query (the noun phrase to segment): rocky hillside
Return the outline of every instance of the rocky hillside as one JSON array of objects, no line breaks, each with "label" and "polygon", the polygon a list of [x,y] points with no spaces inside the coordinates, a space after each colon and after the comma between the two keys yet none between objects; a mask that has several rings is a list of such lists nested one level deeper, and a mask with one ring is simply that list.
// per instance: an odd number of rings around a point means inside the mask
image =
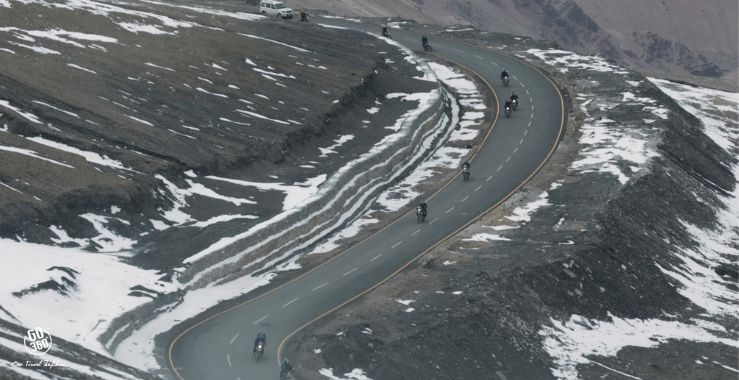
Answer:
[{"label": "rocky hillside", "polygon": [[[353,108],[363,113],[383,94],[414,86],[384,63],[398,52],[377,53],[386,49],[374,38],[357,33],[350,42],[344,32],[312,25],[263,19],[259,15],[153,3],[112,4],[97,2],[2,1],[0,32],[0,152],[0,237],[40,243],[87,247],[92,250],[110,252],[134,248],[137,244],[155,253],[143,264],[164,268],[218,239],[202,239],[187,249],[155,249],[153,241],[164,239],[177,240],[172,227],[201,222],[197,230],[221,221],[237,223],[226,230],[240,231],[282,208],[280,195],[256,189],[246,190],[226,183],[195,178],[208,175],[259,180],[278,178],[286,183],[301,182],[316,175],[303,166],[319,157],[318,144],[328,146],[358,118],[372,120],[373,115],[348,116]],[[390,131],[370,127],[345,147],[364,152],[357,144],[372,144]],[[383,115],[391,120],[404,112],[400,100],[387,100]],[[324,159],[338,165],[352,155]]]},{"label": "rocky hillside", "polygon": [[735,0],[724,0],[696,2],[689,0],[666,1],[656,0],[597,1],[587,0],[474,0],[466,1],[444,0],[295,0],[287,2],[293,6],[325,10],[331,13],[356,16],[398,16],[424,23],[445,25],[466,24],[485,30],[524,35],[539,39],[553,40],[566,49],[585,54],[599,54],[639,70],[709,83],[716,86],[736,88],[739,32],[737,17],[739,6]]},{"label": "rocky hillside", "polygon": [[[399,46],[367,34],[289,20],[278,20],[240,11],[151,1],[141,2],[0,0],[0,229],[0,251],[4,260],[0,270],[1,361],[0,378],[144,378],[145,361],[153,361],[153,337],[177,323],[140,332],[143,324],[183,303],[183,294],[244,269],[248,266],[217,267],[225,256],[246,253],[244,245],[271,260],[256,261],[266,282],[253,282],[254,287],[264,285],[280,271],[291,266],[291,255],[355,218],[376,195],[433,151],[452,127],[446,112],[452,101],[430,71]],[[28,369],[22,335],[26,329],[40,326],[54,337],[56,365]],[[188,319],[219,300],[248,293],[253,288],[226,284],[217,297],[193,298],[202,303],[185,311]],[[136,332],[140,334],[116,358],[138,369],[115,362],[116,345]],[[335,207],[335,202],[354,204],[353,208]],[[199,269],[211,269],[208,277],[199,276]]]},{"label": "rocky hillside", "polygon": [[[646,78],[603,60],[539,46],[529,40],[508,51],[541,66],[566,88],[571,98],[568,129],[552,159],[532,182],[503,205],[369,294],[303,330],[285,354],[298,362],[300,379],[343,378],[398,379],[585,379],[610,378],[667,379],[735,379],[738,330],[737,288],[739,247],[739,175],[736,95]],[[508,40],[487,37],[484,42],[499,46]]]}]

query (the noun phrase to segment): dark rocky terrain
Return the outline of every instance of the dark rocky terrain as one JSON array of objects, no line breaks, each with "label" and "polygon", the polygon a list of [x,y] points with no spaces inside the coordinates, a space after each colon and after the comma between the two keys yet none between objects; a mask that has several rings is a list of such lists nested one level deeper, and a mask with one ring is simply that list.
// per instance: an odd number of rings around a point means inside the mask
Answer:
[{"label": "dark rocky terrain", "polygon": [[[599,61],[599,70],[570,66],[566,74],[561,73],[563,65],[543,66],[570,94],[568,130],[554,156],[533,181],[497,209],[372,292],[300,332],[284,354],[298,363],[300,379],[320,379],[319,370],[328,369],[336,376],[345,377],[358,368],[371,379],[472,379],[623,378],[658,379],[735,379],[737,318],[731,311],[719,311],[699,300],[723,302],[727,310],[736,309],[736,268],[737,228],[719,219],[725,207],[721,199],[736,193],[737,179],[730,168],[737,164],[735,138],[726,151],[705,135],[700,122],[638,73],[619,74],[620,69]],[[510,53],[533,58],[524,52],[538,44],[487,35],[482,42],[469,33],[466,41],[497,46],[513,42]],[[705,290],[685,289],[686,283],[667,273],[682,273],[690,278],[691,249],[705,256],[697,262]],[[697,230],[726,231],[728,240],[718,239],[713,244],[726,244],[725,253],[710,260],[712,250],[695,234]],[[708,329],[716,335],[693,339],[677,333],[678,327],[660,330],[659,325],[697,328],[704,320],[719,324]],[[647,335],[654,347],[628,346],[629,336]],[[595,355],[582,346],[616,345],[610,355]],[[639,149],[651,159],[645,163],[622,152]],[[618,325],[610,335],[604,326]],[[735,111],[730,126],[737,129]],[[641,324],[654,326],[640,333]],[[529,219],[519,216],[530,208]],[[583,164],[596,159],[600,165]],[[557,323],[570,320],[566,328]],[[641,143],[626,136],[639,136]]]},{"label": "dark rocky terrain", "polygon": [[[0,146],[30,150],[56,164],[0,149],[0,235],[44,244],[58,241],[55,225],[70,234],[62,244],[103,251],[111,238],[95,239],[101,230],[82,214],[91,213],[107,218],[106,228],[134,241],[132,263],[166,272],[223,236],[233,236],[280,212],[283,195],[204,178],[210,175],[264,182],[297,183],[337,169],[389,133],[384,127],[413,106],[384,98],[390,92],[426,91],[434,86],[407,79],[418,74],[399,52],[366,35],[277,20],[253,21],[251,15],[219,15],[155,2],[115,4],[115,9],[79,11],[37,2],[0,1],[0,64]],[[585,321],[656,320],[692,324],[698,319],[724,327],[717,337],[737,341],[736,316],[706,311],[680,292],[680,283],[663,271],[684,266],[680,249],[703,249],[686,224],[701,229],[717,228],[722,196],[730,195],[737,184],[730,167],[736,164],[736,150],[727,152],[705,136],[699,122],[637,73],[619,74],[544,66],[571,95],[569,127],[554,158],[528,186],[495,211],[368,296],[304,331],[288,346],[287,355],[298,364],[298,378],[318,378],[319,368],[331,368],[340,375],[362,367],[372,379],[551,378],[557,359],[546,347],[547,339],[558,335],[557,324],[580,315]],[[531,28],[577,51],[605,51],[609,57],[650,69],[668,67],[677,75],[724,78],[733,75],[722,60],[658,33],[636,35],[642,50],[634,58],[584,4],[536,2],[515,2],[518,21],[523,13],[542,29]],[[735,364],[736,349],[718,342],[649,337],[662,343],[654,347],[626,347],[614,355],[592,355],[575,367],[582,378],[615,378],[614,368],[647,379],[725,379],[732,374],[716,363]],[[609,156],[612,146],[593,151],[581,141],[600,122],[614,124],[621,150],[654,153],[645,163],[617,157],[602,167],[572,167],[587,152]],[[526,50],[557,45],[498,33],[438,32],[442,35],[507,49],[543,65]],[[131,378],[145,378],[149,375],[60,339],[63,358],[108,373],[118,371]],[[544,190],[548,204],[512,230],[499,231],[503,238],[485,242],[465,240],[500,223],[512,212],[540,199]],[[143,323],[160,304],[150,303],[108,328],[104,340],[115,341]],[[736,282],[736,260],[726,263],[705,262],[709,274]],[[350,132],[356,138],[325,159],[318,150]],[[483,27],[490,19],[470,2],[453,3]],[[227,213],[257,216],[200,228],[196,224]],[[218,197],[194,194],[181,206],[179,192],[195,189],[198,184],[217,192]],[[2,339],[16,343],[24,330],[2,320]],[[64,378],[87,378],[89,371],[53,372]],[[170,211],[181,211],[191,218],[183,222],[164,217]],[[51,147],[49,141],[87,152],[85,156]],[[18,354],[2,345],[0,360],[17,360]],[[152,299],[160,294],[139,286],[131,291]],[[382,113],[373,116],[366,111],[383,98]],[[46,283],[61,294],[74,293],[56,282]],[[162,303],[175,302],[181,294],[169,293]],[[429,4],[417,2],[408,9],[429,9]],[[0,378],[17,375],[0,367]],[[49,32],[56,28],[88,35]],[[504,0],[490,5],[511,7]]]},{"label": "dark rocky terrain", "polygon": [[[172,274],[183,268],[183,260],[228,236],[239,235],[285,211],[286,192],[226,182],[215,177],[310,191],[306,183],[327,177],[362,156],[395,131],[389,128],[419,104],[386,94],[438,91],[439,84],[413,78],[422,74],[400,49],[366,34],[289,21],[265,19],[257,15],[154,2],[90,2],[0,1],[0,239],[30,243],[37,243],[89,250],[92,259],[105,252],[122,258],[131,268],[147,269],[159,279],[157,285],[135,283],[134,276],[126,280],[136,284],[117,295],[109,293],[110,302],[144,307],[113,322],[127,307],[86,304],[75,327],[74,305],[83,305],[89,292],[98,293],[84,281],[100,276],[99,289],[106,289],[105,273],[79,255],[62,267],[42,262],[32,254],[6,264],[7,274],[26,273],[29,280],[14,281],[0,300],[0,310],[9,331],[0,354],[4,363],[22,359],[23,346],[16,343],[22,327],[53,316],[39,312],[28,314],[35,304],[42,310],[47,301],[69,305],[70,324],[52,332],[69,355],[62,359],[85,367],[53,372],[60,378],[89,378],[98,366],[115,362],[81,346],[79,340],[96,339],[107,329],[103,350],[110,350],[108,339],[118,342],[155,315],[153,299],[168,304],[183,297]],[[393,149],[395,164],[405,164],[411,153],[421,158],[429,152],[411,152],[415,146],[405,137],[397,142],[409,148]],[[393,181],[392,165],[384,166],[381,174],[366,170],[382,188]],[[116,363],[122,378],[144,378],[140,371]],[[345,186],[358,175],[350,170],[334,184]],[[100,313],[88,327],[84,325],[88,313]],[[221,278],[231,272],[212,275],[206,282]],[[433,105],[444,106],[440,92]],[[325,215],[332,223],[342,215]],[[201,266],[214,264],[220,256]],[[349,134],[353,138],[336,142]],[[388,159],[379,155],[373,161]]]},{"label": "dark rocky terrain", "polygon": [[[177,207],[178,198],[161,178],[182,189],[193,186],[185,172],[200,176],[212,175],[263,181],[301,182],[320,171],[334,170],[390,132],[381,128],[356,128],[365,120],[393,120],[410,107],[392,99],[384,102],[382,115],[371,116],[364,111],[385,94],[414,88],[417,84],[384,60],[403,62],[397,51],[388,51],[373,38],[357,33],[346,39],[346,32],[289,22],[222,17],[156,4],[135,3],[86,10],[57,8],[35,3],[12,2],[12,7],[4,7],[0,59],[0,99],[9,104],[0,108],[0,144],[32,151],[71,167],[62,167],[3,150],[0,193],[0,236],[48,244],[59,238],[49,227],[59,228],[70,235],[66,245],[89,245],[91,250],[106,250],[93,238],[100,233],[90,221],[79,216],[90,212],[107,220],[104,226],[127,239],[138,240],[136,263],[158,269],[170,268],[217,239],[211,228],[165,228],[185,224],[175,216],[167,220],[166,210],[181,210],[199,222],[224,214],[248,214],[256,217],[219,224],[221,236],[241,231],[279,211],[281,195],[204,179],[194,181],[217,192],[225,201],[193,193],[185,207]],[[320,146],[329,146],[337,136],[351,132],[357,134],[341,154],[321,159],[322,169],[310,170],[298,167],[318,159]],[[104,166],[69,151],[69,147],[116,162]],[[183,234],[193,237],[186,247],[176,244]],[[50,30],[63,30],[50,38],[42,35]],[[54,148],[53,143],[65,144],[64,149]],[[87,34],[79,38],[66,32]],[[39,48],[57,52],[41,54]]]}]

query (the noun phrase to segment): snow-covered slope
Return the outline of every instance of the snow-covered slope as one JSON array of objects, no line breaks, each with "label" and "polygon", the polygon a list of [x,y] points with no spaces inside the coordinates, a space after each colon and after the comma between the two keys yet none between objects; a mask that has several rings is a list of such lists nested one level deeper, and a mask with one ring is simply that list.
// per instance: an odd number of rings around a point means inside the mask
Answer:
[{"label": "snow-covered slope", "polygon": [[[268,19],[253,14],[157,2],[117,2],[70,0],[56,2],[0,0],[0,192],[0,257],[3,261],[0,317],[8,327],[0,348],[0,377],[16,374],[39,377],[79,378],[89,376],[142,378],[141,373],[114,361],[123,358],[145,370],[158,367],[153,355],[153,336],[225,299],[235,297],[273,280],[277,272],[299,268],[297,255],[332,231],[350,223],[403,172],[426,159],[451,132],[453,99],[437,82],[433,71],[389,39],[318,25]],[[71,368],[32,369],[11,364],[31,357],[23,349],[23,329],[42,327],[59,341],[55,357]],[[114,360],[115,347],[138,329],[135,334]],[[167,316],[146,325],[162,312]],[[264,248],[250,241],[270,242]],[[205,287],[220,279],[221,286]]]}]

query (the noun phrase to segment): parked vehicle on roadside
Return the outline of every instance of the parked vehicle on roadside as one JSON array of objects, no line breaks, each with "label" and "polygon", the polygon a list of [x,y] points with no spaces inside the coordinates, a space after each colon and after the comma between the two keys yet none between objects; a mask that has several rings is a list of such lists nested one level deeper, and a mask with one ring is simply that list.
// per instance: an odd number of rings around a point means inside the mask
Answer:
[{"label": "parked vehicle on roadside", "polygon": [[261,0],[260,5],[259,12],[262,14],[273,17],[280,17],[284,19],[289,19],[293,18],[293,10],[290,8],[285,6],[284,2],[273,0]]}]

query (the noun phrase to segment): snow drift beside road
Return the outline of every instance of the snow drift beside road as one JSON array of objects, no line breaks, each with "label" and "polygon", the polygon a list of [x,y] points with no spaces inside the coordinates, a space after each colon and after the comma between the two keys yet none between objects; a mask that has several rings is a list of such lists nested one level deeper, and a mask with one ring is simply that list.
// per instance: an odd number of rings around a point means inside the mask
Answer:
[{"label": "snow drift beside road", "polygon": [[[660,270],[675,281],[680,294],[705,311],[698,317],[685,322],[674,320],[679,316],[655,319],[626,319],[611,315],[609,320],[598,320],[572,315],[568,321],[551,320],[551,326],[543,326],[539,333],[543,338],[544,349],[554,360],[553,375],[560,379],[580,379],[577,366],[583,364],[594,364],[630,378],[640,378],[599,363],[593,356],[615,356],[626,346],[654,347],[672,340],[685,340],[693,342],[714,342],[738,348],[736,330],[720,325],[739,316],[739,299],[736,292],[736,280],[718,275],[715,269],[720,265],[731,265],[739,261],[739,249],[735,246],[739,238],[739,181],[731,194],[715,193],[724,207],[715,210],[718,224],[714,227],[704,229],[682,222],[696,247],[673,246],[672,253],[676,263],[654,263]],[[649,79],[678,102],[680,106],[692,113],[702,121],[704,133],[735,158],[738,150],[739,125],[737,121],[737,94],[694,87],[656,79]],[[623,138],[587,139],[588,135],[600,130],[614,136],[620,132],[608,128],[610,121],[596,120],[591,125],[587,118],[581,142],[596,141],[599,153],[591,159],[589,170],[613,173],[622,184],[626,184],[630,177],[614,164],[626,160],[639,165],[631,170],[635,173],[649,160],[629,158],[628,150],[636,146],[642,146],[647,158],[656,155],[649,146],[648,141],[619,145]],[[658,117],[666,118],[666,109],[650,99],[637,97],[631,93],[624,93],[622,103],[641,102]],[[592,104],[589,96],[581,94],[582,108],[587,116],[589,107],[604,107],[611,110],[613,104]],[[581,68],[593,68],[600,71],[603,66],[577,61]],[[731,363],[716,363],[730,372],[739,372]],[[591,155],[595,148],[585,145],[580,154]],[[732,169],[735,180],[739,180],[739,165],[734,164]],[[581,160],[574,163],[572,168],[582,170]],[[628,138],[645,139],[636,135]]]},{"label": "snow drift beside road", "polygon": [[[43,326],[53,335],[86,347],[106,356],[110,355],[96,338],[105,330],[111,321],[123,312],[150,300],[148,292],[154,295],[159,292],[168,292],[174,290],[171,284],[160,280],[155,271],[141,269],[124,263],[117,256],[88,252],[75,248],[64,248],[0,239],[0,252],[5,263],[15,264],[0,266],[0,284],[3,313],[3,318],[27,327]],[[148,289],[137,294],[130,289],[136,285]]]}]

